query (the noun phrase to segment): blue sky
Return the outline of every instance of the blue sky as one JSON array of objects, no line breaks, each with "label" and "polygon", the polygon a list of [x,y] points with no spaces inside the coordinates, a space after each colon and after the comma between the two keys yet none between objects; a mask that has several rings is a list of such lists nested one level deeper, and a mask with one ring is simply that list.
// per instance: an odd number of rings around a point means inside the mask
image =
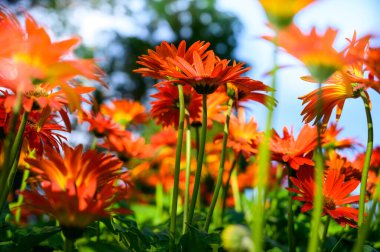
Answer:
[{"label": "blue sky", "polygon": [[[336,45],[336,49],[342,49],[345,44],[345,38],[352,36],[355,29],[359,37],[369,33],[380,36],[380,16],[378,12],[380,8],[380,1],[376,0],[320,0],[301,11],[295,18],[295,23],[305,31],[309,31],[312,26],[316,26],[318,30],[322,31],[330,26],[339,30]],[[271,68],[273,46],[269,43],[258,38],[262,35],[271,33],[265,25],[267,21],[263,10],[258,1],[240,0],[231,1],[227,0],[220,0],[219,5],[220,9],[230,11],[239,16],[245,27],[239,39],[239,45],[235,52],[238,57],[253,66],[249,76],[269,83],[270,79],[262,75]],[[300,114],[302,110],[301,101],[297,98],[317,88],[317,84],[313,84],[302,81],[299,77],[308,74],[307,70],[295,59],[283,52],[280,56],[280,64],[295,66],[280,70],[277,96],[279,103],[275,113],[275,128],[280,131],[283,126],[294,126],[295,133],[299,131],[303,124]],[[339,123],[344,129],[342,136],[349,136],[354,137],[364,144],[367,138],[366,118],[362,99],[348,99],[346,103]],[[380,117],[380,94],[370,91],[372,103],[372,114],[374,125],[375,145],[380,145]],[[251,112],[257,119],[259,125],[264,126],[266,111],[264,107],[254,105]]]}]

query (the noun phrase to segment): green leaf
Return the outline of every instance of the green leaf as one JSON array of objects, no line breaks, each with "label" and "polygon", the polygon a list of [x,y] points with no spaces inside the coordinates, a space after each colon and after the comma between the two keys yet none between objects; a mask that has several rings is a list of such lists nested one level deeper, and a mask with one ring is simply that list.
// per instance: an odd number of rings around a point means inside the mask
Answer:
[{"label": "green leaf", "polygon": [[363,252],[377,252],[379,251],[374,248],[368,245],[364,245],[363,248]]},{"label": "green leaf", "polygon": [[24,229],[19,229],[15,231],[14,243],[17,245],[12,249],[12,251],[17,252],[24,252],[29,250],[36,246],[40,243],[56,233],[60,232],[60,228],[55,226],[47,226],[43,227],[35,227]]},{"label": "green leaf", "polygon": [[121,247],[116,244],[107,242],[99,241],[101,242],[94,242],[89,240],[85,243],[81,244],[77,244],[78,246],[78,251],[81,252],[124,252],[126,251],[125,248]]},{"label": "green leaf", "polygon": [[219,245],[221,244],[220,235],[216,233],[213,233],[209,234],[196,228],[192,226],[189,226],[189,231],[180,238],[180,243],[179,245],[180,251],[211,251],[213,250],[211,245]]}]

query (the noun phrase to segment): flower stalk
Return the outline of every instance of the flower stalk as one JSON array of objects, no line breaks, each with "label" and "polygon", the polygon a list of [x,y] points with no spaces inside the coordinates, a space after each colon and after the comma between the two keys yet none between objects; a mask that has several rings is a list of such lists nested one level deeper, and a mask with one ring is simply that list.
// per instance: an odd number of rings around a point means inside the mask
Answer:
[{"label": "flower stalk", "polygon": [[[274,115],[274,107],[269,105],[268,110],[267,119],[266,123],[264,136],[263,140],[260,144],[258,150],[258,172],[257,195],[254,200],[253,207],[254,207],[253,211],[256,218],[252,221],[251,228],[253,235],[254,247],[254,251],[263,251],[264,232],[265,220],[264,212],[265,204],[265,200],[268,172],[270,165],[270,158],[271,156],[269,143],[272,135],[272,123]],[[275,100],[275,94],[276,84],[277,80],[276,75],[278,68],[278,63],[277,61],[279,48],[277,42],[278,34],[277,30],[274,39],[273,65],[273,69],[271,72],[272,76],[270,97],[266,100],[268,101]],[[254,180],[252,183],[254,184]]]},{"label": "flower stalk", "polygon": [[188,224],[191,225],[192,223],[193,218],[196,204],[197,203],[198,193],[200,185],[201,174],[202,170],[204,153],[205,149],[205,145],[207,129],[207,94],[202,94],[202,100],[203,100],[202,104],[203,108],[202,121],[201,136],[200,134],[199,152],[197,162],[197,166],[195,176],[194,184],[191,202],[189,210]]},{"label": "flower stalk", "polygon": [[224,127],[223,133],[222,148],[219,167],[217,180],[216,183],[215,188],[210,206],[206,219],[205,226],[204,224],[204,229],[207,233],[208,232],[209,226],[212,220],[213,212],[218,199],[219,192],[223,182],[223,177],[225,161],[227,148],[227,144],[229,129],[229,124],[232,108],[233,103],[233,99],[229,98],[227,106],[228,106],[226,117],[226,121]]},{"label": "flower stalk", "polygon": [[363,101],[366,113],[367,121],[368,134],[364,165],[362,171],[360,190],[359,211],[359,217],[358,221],[359,233],[361,228],[364,224],[365,201],[366,193],[366,188],[368,176],[373,147],[373,126],[370,106],[369,101],[364,91],[361,91],[360,94]]},{"label": "flower stalk", "polygon": [[[324,163],[323,158],[321,138],[322,134],[322,126],[320,120],[317,124],[318,139],[317,140],[318,142],[316,150],[314,154],[315,164],[314,174],[315,178],[315,192],[313,202],[312,222],[311,229],[307,251],[310,252],[314,252],[318,251],[319,247],[319,230],[321,222],[322,217],[323,205],[323,181]],[[318,96],[317,109],[317,114],[319,114],[322,108],[322,86],[319,82]]]},{"label": "flower stalk", "polygon": [[186,171],[186,179],[185,190],[184,205],[183,224],[182,233],[184,234],[186,231],[186,227],[188,220],[189,201],[190,187],[191,166],[191,128],[189,115],[187,112],[185,116],[186,120]]},{"label": "flower stalk", "polygon": [[377,184],[374,195],[373,199],[374,199],[366,222],[364,222],[365,208],[366,188],[368,176],[368,172],[370,167],[370,163],[373,149],[373,126],[370,106],[369,101],[364,91],[361,91],[360,94],[364,104],[366,113],[367,121],[368,134],[364,165],[363,167],[360,188],[359,210],[358,229],[358,237],[353,251],[356,252],[361,251],[369,230],[370,228],[371,222],[375,213],[376,208],[378,199],[380,195],[380,188],[379,184]]},{"label": "flower stalk", "polygon": [[0,212],[2,212],[4,208],[6,203],[7,197],[12,188],[15,175],[17,170],[21,147],[22,145],[23,135],[26,125],[29,113],[28,112],[24,112],[22,119],[15,138],[14,139],[13,143],[10,148],[8,155],[4,163],[4,167],[1,176],[0,180],[0,184],[2,187],[0,193]]},{"label": "flower stalk", "polygon": [[182,143],[184,127],[185,106],[183,90],[183,85],[178,85],[179,107],[179,118],[178,133],[176,150],[176,154],[174,172],[174,181],[172,198],[171,205],[170,228],[170,251],[175,251],[176,231],[176,225],[177,209],[179,185],[180,166],[182,147]]},{"label": "flower stalk", "polygon": [[[289,252],[295,252],[296,250],[295,236],[294,229],[294,222],[293,203],[293,193],[290,191],[288,191],[288,208],[287,212],[288,216],[288,238]],[[293,187],[293,184],[290,178],[291,177],[291,173],[292,171],[290,166],[288,165],[287,164],[288,176],[288,187],[291,188]]]}]

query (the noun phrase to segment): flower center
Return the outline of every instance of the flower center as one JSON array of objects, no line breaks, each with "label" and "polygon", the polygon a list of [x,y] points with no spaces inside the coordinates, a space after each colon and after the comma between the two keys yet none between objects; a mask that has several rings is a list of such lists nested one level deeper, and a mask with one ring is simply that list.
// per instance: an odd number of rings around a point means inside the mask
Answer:
[{"label": "flower center", "polygon": [[329,210],[334,210],[336,209],[336,205],[333,199],[328,197],[324,197],[324,207]]},{"label": "flower center", "polygon": [[30,98],[33,97],[39,98],[40,97],[48,97],[49,94],[48,93],[45,89],[39,86],[36,87],[32,90],[29,91],[25,93],[25,96]]}]

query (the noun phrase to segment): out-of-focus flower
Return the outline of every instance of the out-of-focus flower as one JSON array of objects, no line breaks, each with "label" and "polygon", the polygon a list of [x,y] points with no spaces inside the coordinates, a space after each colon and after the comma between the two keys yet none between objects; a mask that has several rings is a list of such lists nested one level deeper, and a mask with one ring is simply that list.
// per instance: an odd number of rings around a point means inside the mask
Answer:
[{"label": "out-of-focus flower", "polygon": [[[375,190],[376,186],[380,181],[379,173],[380,165],[380,146],[377,146],[377,147],[373,149],[371,157],[370,165],[370,169],[368,175],[367,186],[367,194],[371,195],[372,196]],[[356,156],[354,161],[353,164],[354,167],[361,172],[364,165],[365,157],[365,153],[361,153]]]},{"label": "out-of-focus flower", "polygon": [[[243,193],[245,189],[255,187],[258,183],[258,162],[256,161],[243,167],[239,167],[238,172],[238,180],[239,190]],[[269,169],[268,176],[267,187],[270,191],[278,186],[277,181],[278,180],[277,175],[277,165],[272,165]]]},{"label": "out-of-focus flower", "polygon": [[[157,124],[160,124],[165,127],[172,126],[178,127],[179,119],[179,94],[178,89],[176,86],[166,83],[156,85],[158,92],[150,96],[157,99],[151,102],[151,116],[155,119]],[[191,123],[198,118],[202,105],[202,98],[192,87],[188,86],[183,86],[183,92],[185,104],[185,110],[189,117]]]},{"label": "out-of-focus flower", "polygon": [[339,128],[337,124],[335,123],[331,123],[327,128],[323,134],[324,143],[323,144],[323,148],[328,149],[339,149],[354,148],[357,146],[361,146],[361,144],[354,139],[352,138],[344,138],[339,140],[337,137],[342,132],[343,128]]},{"label": "out-of-focus flower", "polygon": [[252,251],[253,247],[253,242],[251,238],[251,234],[249,229],[246,227],[242,225],[228,225],[222,232],[221,237],[224,249],[229,252],[245,252]]},{"label": "out-of-focus flower", "polygon": [[106,117],[100,113],[97,113],[96,115],[89,113],[85,113],[83,120],[89,123],[89,131],[93,132],[96,137],[108,137],[112,138],[117,137],[122,137],[128,135],[127,131],[121,129],[120,125],[113,121],[113,119],[109,117]]},{"label": "out-of-focus flower", "polygon": [[[360,97],[360,89],[369,82],[364,76],[364,60],[360,58],[352,62],[353,53],[357,59],[359,53],[363,58],[367,47],[369,38],[368,36],[358,40],[356,38],[356,33],[354,33],[353,37],[350,41],[350,45],[344,55],[344,60],[351,63],[343,66],[342,69],[334,73],[329,79],[325,81],[320,94],[318,89],[315,90],[303,96],[299,97],[302,101],[303,106],[305,103],[306,105],[301,114],[305,123],[310,123],[313,119],[315,124],[321,120],[324,129],[326,126],[335,107],[336,109],[336,120],[338,121],[342,112],[345,101],[349,98],[356,98]],[[315,75],[313,78],[309,77],[303,77],[302,79],[312,82],[316,82]],[[319,95],[321,95],[322,102],[321,103],[322,106],[318,112],[319,100],[320,100]],[[368,99],[369,99],[367,92],[365,92]]]},{"label": "out-of-focus flower", "polygon": [[177,66],[167,59],[170,58],[175,59],[173,58],[179,57],[191,64],[193,63],[193,53],[197,52],[203,59],[206,51],[210,44],[203,41],[198,41],[194,43],[186,50],[186,42],[182,40],[177,49],[174,44],[170,44],[164,41],[153,50],[149,49],[147,55],[139,56],[139,61],[136,62],[145,67],[134,70],[134,72],[142,74],[142,76],[147,77],[151,77],[157,79],[167,79],[172,77],[166,75],[165,70],[172,69],[177,70]]},{"label": "out-of-focus flower", "polygon": [[[214,122],[223,123],[225,122],[226,117],[224,112],[227,111],[227,103],[229,98],[228,97],[226,93],[223,89],[218,89],[213,93],[208,95],[207,98],[207,126],[208,128],[212,128]],[[201,126],[201,122],[203,114],[203,109],[202,109],[200,114],[192,123],[193,126]]]},{"label": "out-of-focus flower", "polygon": [[314,0],[276,0],[259,0],[264,9],[271,24],[272,24],[279,29],[283,29],[291,24],[294,16],[301,10],[314,1]]},{"label": "out-of-focus flower", "polygon": [[308,125],[304,125],[299,134],[296,140],[293,135],[293,131],[289,132],[289,130],[284,126],[283,133],[283,137],[280,137],[278,133],[275,130],[271,142],[271,150],[273,159],[277,161],[282,163],[286,163],[292,168],[298,170],[301,165],[315,165],[310,155],[317,145],[318,134],[317,133],[317,129]]},{"label": "out-of-focus flower", "polygon": [[[245,159],[249,159],[253,154],[257,153],[257,148],[259,141],[262,137],[262,132],[259,132],[257,123],[253,117],[246,123],[245,117],[243,113],[239,113],[238,117],[232,115],[230,120],[228,137],[227,146],[233,149],[236,158],[241,154]],[[220,134],[215,137],[214,141],[216,140],[220,140],[223,138],[223,134]]]},{"label": "out-of-focus flower", "polygon": [[105,142],[100,146],[106,148],[117,153],[120,159],[126,162],[133,158],[142,159],[152,157],[153,154],[151,146],[146,144],[145,139],[141,137],[135,136],[131,133],[133,132],[126,131],[126,134],[122,136],[113,135],[109,135],[105,140]]},{"label": "out-of-focus flower", "polygon": [[54,151],[46,153],[46,159],[39,160],[31,159],[26,160],[31,166],[31,171],[37,175],[37,183],[31,191],[27,190],[20,193],[25,197],[24,207],[28,208],[52,215],[58,220],[62,228],[68,229],[72,228],[83,229],[97,219],[108,216],[113,213],[126,213],[129,211],[113,208],[114,203],[126,197],[130,189],[126,172],[121,169],[122,163],[112,155],[99,153],[92,150],[84,152],[82,145],[75,148],[64,145],[63,148],[64,157]]},{"label": "out-of-focus flower", "polygon": [[287,52],[304,63],[304,64],[314,79],[318,82],[323,83],[336,71],[342,68],[344,64],[343,56],[335,50],[333,46],[334,41],[337,34],[336,30],[329,28],[322,35],[318,35],[314,26],[309,34],[305,34],[295,25],[291,25],[285,29],[279,31],[277,38],[266,36],[264,38],[278,44],[282,48]]},{"label": "out-of-focus flower", "polygon": [[[343,227],[347,225],[351,227],[357,227],[358,215],[358,211],[356,208],[348,207],[347,204],[357,203],[359,200],[359,195],[353,196],[349,196],[357,187],[361,181],[355,179],[347,181],[345,180],[345,176],[341,174],[338,170],[330,167],[325,173],[323,184],[323,215],[328,215]],[[288,190],[299,194],[292,199],[304,202],[300,212],[305,212],[310,211],[313,207],[314,190],[315,186],[314,175],[314,170],[310,167],[302,167],[297,172],[297,178],[292,177],[290,178],[295,187],[293,188],[288,188]]]},{"label": "out-of-focus flower", "polygon": [[122,129],[126,129],[130,125],[135,125],[145,123],[148,119],[148,115],[145,110],[145,107],[140,103],[136,101],[130,100],[114,100],[108,105],[102,103],[100,110],[103,115],[107,116],[112,118],[114,122],[118,123]]},{"label": "out-of-focus flower", "polygon": [[[28,92],[34,89],[36,84],[46,83],[55,88],[59,88],[64,91],[69,98],[72,94],[68,82],[78,76],[97,81],[105,84],[102,80],[104,73],[95,65],[93,60],[83,59],[79,59],[71,57],[74,47],[78,45],[80,40],[77,36],[69,39],[57,42],[52,42],[50,37],[45,29],[39,26],[31,16],[27,14],[25,16],[25,31],[21,26],[14,15],[10,13],[2,6],[0,12],[1,47],[0,54],[0,81],[5,88],[8,88],[14,92]],[[6,39],[6,41],[1,40]]]},{"label": "out-of-focus flower", "polygon": [[[131,177],[136,185],[136,188],[142,187],[152,188],[159,184],[162,184],[164,190],[168,192],[172,189],[174,180],[174,171],[175,151],[177,140],[177,133],[172,127],[168,127],[161,131],[151,136],[152,157],[141,162],[131,169]],[[179,189],[184,192],[185,188],[185,170],[183,169],[180,173],[180,180]],[[181,167],[185,167],[186,155],[181,155]],[[191,159],[192,164],[191,167],[195,168],[196,159]]]},{"label": "out-of-focus flower", "polygon": [[369,47],[367,53],[365,61],[366,66],[370,73],[370,77],[371,79],[375,79],[372,86],[373,89],[380,93],[380,47]]}]

